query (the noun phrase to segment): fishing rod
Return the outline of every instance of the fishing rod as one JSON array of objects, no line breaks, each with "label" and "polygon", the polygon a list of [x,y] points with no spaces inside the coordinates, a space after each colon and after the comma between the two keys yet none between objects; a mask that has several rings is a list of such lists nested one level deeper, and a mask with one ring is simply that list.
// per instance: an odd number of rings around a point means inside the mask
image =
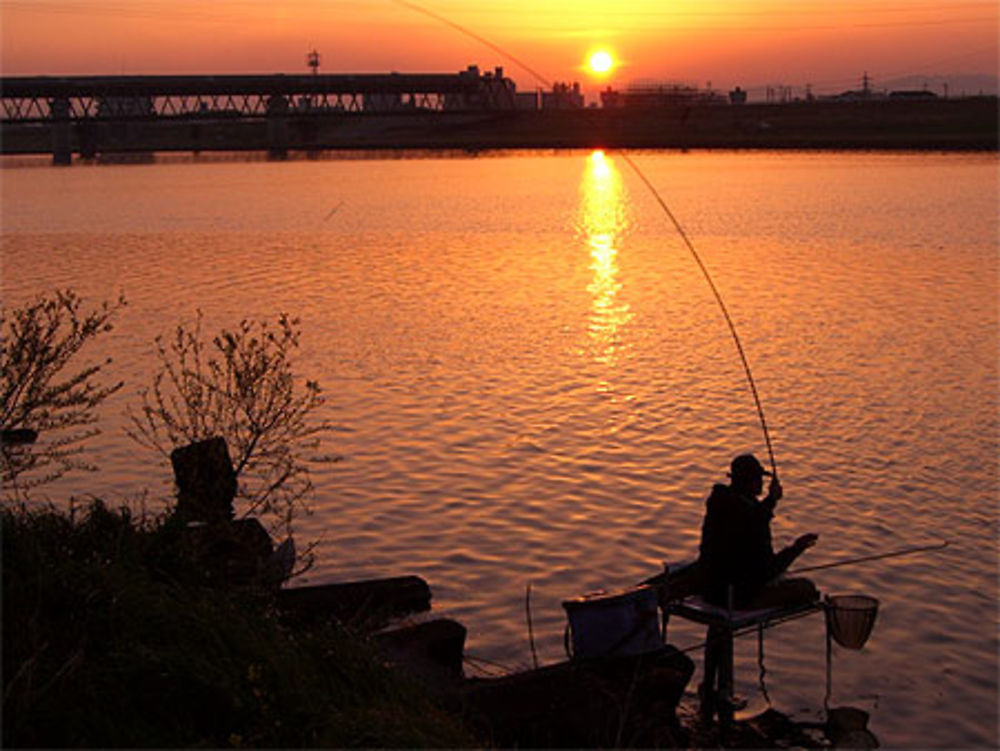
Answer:
[{"label": "fishing rod", "polygon": [[[777,468],[772,444],[762,405],[744,348],[727,307],[707,268],[686,232],[656,188],[632,159],[622,151],[621,156],[650,191],[670,220],[695,260],[710,288],[722,312],[738,352],[753,398],[761,426],[770,461],[772,473],[777,477]],[[518,65],[547,87],[551,86],[550,82],[533,69],[505,50],[478,34],[428,9],[407,0],[393,0],[396,4],[427,16],[456,30],[483,44]]]},{"label": "fishing rod", "polygon": [[776,463],[771,440],[761,402],[745,351],[732,318],[724,301],[709,272],[686,232],[656,188],[628,155],[622,151],[621,157],[632,169],[652,194],[667,216],[684,242],[697,264],[709,286],[720,308],[729,329],[737,350],[752,394],[762,429],[773,473],[777,475]]},{"label": "fishing rod", "polygon": [[937,544],[922,546],[916,546],[886,553],[846,559],[829,563],[795,569],[788,572],[790,574],[796,574],[832,568],[900,556],[923,552],[943,549],[949,545],[948,540]]}]

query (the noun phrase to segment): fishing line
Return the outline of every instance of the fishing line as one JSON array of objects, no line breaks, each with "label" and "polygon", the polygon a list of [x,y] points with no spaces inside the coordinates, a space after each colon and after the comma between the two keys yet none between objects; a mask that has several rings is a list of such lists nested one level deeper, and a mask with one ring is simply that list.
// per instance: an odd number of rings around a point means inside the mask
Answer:
[{"label": "fishing line", "polygon": [[[767,424],[758,392],[745,351],[727,307],[708,270],[686,232],[656,188],[632,159],[622,151],[621,156],[650,191],[670,220],[695,260],[710,288],[722,312],[738,352],[753,398],[761,425],[773,474],[777,476],[776,462]],[[530,67],[503,49],[483,37],[460,25],[438,14],[408,0],[392,0],[397,4],[427,16],[456,30],[483,44],[518,65],[547,87],[551,87],[550,82]]]},{"label": "fishing line", "polygon": [[427,16],[458,31],[463,34],[488,47],[527,72],[546,88],[552,88],[552,83],[546,78],[518,58],[493,43],[487,39],[464,27],[426,8],[406,0],[391,0],[397,4],[416,12]]}]

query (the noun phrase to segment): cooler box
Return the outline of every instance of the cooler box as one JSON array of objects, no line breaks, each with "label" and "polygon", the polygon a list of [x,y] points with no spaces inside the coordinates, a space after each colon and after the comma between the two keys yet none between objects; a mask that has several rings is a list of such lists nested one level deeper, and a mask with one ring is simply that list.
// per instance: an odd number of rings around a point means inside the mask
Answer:
[{"label": "cooler box", "polygon": [[663,645],[659,628],[657,591],[650,586],[640,586],[619,592],[596,592],[562,602],[568,616],[567,639],[567,650],[572,658],[583,658],[613,655],[635,655],[661,649]]}]

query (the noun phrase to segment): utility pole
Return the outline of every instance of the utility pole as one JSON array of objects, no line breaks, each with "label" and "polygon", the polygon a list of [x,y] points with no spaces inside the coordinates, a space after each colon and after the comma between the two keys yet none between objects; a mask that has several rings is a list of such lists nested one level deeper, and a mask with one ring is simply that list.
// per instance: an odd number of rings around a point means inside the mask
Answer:
[{"label": "utility pole", "polygon": [[[320,55],[315,48],[307,54],[307,65],[311,70],[314,78],[318,75],[318,71],[320,66]],[[314,95],[309,93],[308,97],[304,97],[303,100],[307,108],[312,109],[314,105]]]}]

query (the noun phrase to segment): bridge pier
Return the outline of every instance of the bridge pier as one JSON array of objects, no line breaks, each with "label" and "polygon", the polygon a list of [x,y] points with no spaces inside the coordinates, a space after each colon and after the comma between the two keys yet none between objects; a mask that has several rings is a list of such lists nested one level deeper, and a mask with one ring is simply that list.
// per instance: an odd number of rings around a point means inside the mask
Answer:
[{"label": "bridge pier", "polygon": [[69,166],[72,161],[72,141],[71,136],[72,132],[70,114],[70,102],[68,97],[56,97],[49,100],[50,115],[51,121],[53,165],[62,166]]},{"label": "bridge pier", "polygon": [[267,129],[268,159],[283,160],[288,157],[288,123],[289,101],[284,95],[270,95],[267,101]]},{"label": "bridge pier", "polygon": [[76,131],[79,151],[81,157],[85,159],[92,159],[96,157],[98,149],[98,129],[96,124],[93,120],[87,119],[78,123]]}]

